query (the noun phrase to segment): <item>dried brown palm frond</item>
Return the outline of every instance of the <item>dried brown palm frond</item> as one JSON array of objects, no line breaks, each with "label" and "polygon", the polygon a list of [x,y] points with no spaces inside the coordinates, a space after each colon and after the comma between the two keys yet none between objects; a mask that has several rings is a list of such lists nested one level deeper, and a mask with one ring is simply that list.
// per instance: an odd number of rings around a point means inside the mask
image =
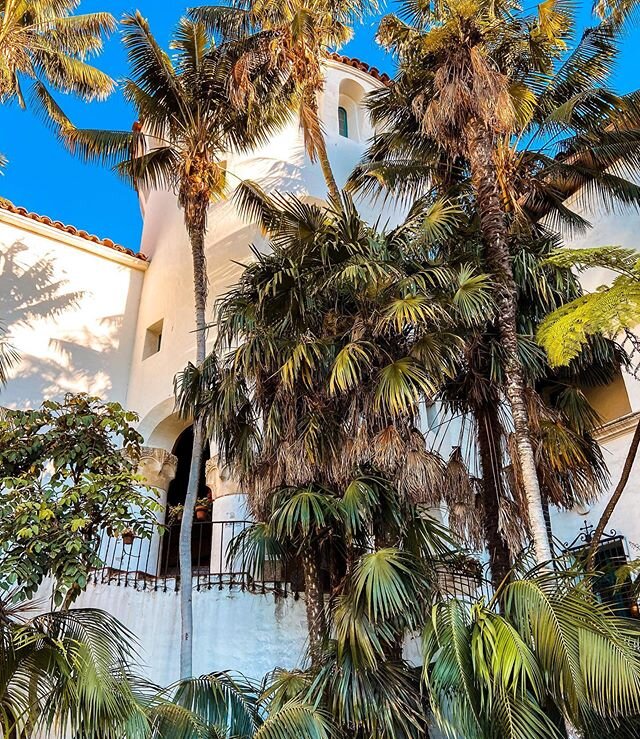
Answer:
[{"label": "dried brown palm frond", "polygon": [[526,529],[522,523],[523,516],[527,511],[523,512],[520,505],[511,499],[503,497],[500,501],[499,508],[499,532],[506,543],[511,553],[514,557],[521,553],[526,541]]},{"label": "dried brown palm frond", "polygon": [[427,450],[424,437],[418,430],[412,430],[406,449],[406,456],[397,473],[396,480],[399,492],[405,496],[414,503],[436,506],[441,502],[443,489],[445,484],[446,469],[444,461],[441,456],[431,450]]},{"label": "dried brown palm frond", "polygon": [[448,504],[448,524],[453,533],[462,541],[473,550],[482,550],[485,545],[484,513],[482,505],[482,498],[479,494],[479,481],[475,478],[469,478],[469,487],[471,494],[468,500],[459,499]]},{"label": "dried brown palm frond", "polygon": [[388,426],[371,438],[371,459],[374,465],[382,471],[392,475],[404,461],[406,448],[405,442],[396,425],[388,425]]},{"label": "dried brown palm frond", "polygon": [[549,503],[568,510],[577,504],[591,505],[606,488],[609,478],[600,447],[588,431],[584,429],[578,432],[561,412],[544,403],[538,394],[529,393],[529,414],[536,451],[536,462],[543,492]]},{"label": "dried brown palm frond", "polygon": [[480,547],[483,540],[483,518],[477,478],[472,477],[464,461],[460,447],[455,446],[445,467],[444,480],[441,497],[447,505],[449,521],[449,525],[453,532],[472,547]]},{"label": "dried brown palm frond", "polygon": [[[434,88],[436,95],[427,101],[421,96],[417,97],[413,106],[414,112],[420,121],[423,133],[443,142],[456,153],[464,152],[462,136],[464,121],[470,116],[479,122],[503,132],[510,131],[515,119],[508,89],[508,80],[505,76],[490,68],[477,49],[471,48],[465,61],[461,63],[454,59],[450,66],[440,68],[434,76]],[[500,105],[494,105],[492,101],[500,101]]]},{"label": "dried brown palm frond", "polygon": [[476,492],[474,488],[473,479],[464,461],[461,448],[457,445],[453,450],[446,465],[444,482],[443,495],[444,500],[450,508],[456,505],[470,506],[473,501]]}]

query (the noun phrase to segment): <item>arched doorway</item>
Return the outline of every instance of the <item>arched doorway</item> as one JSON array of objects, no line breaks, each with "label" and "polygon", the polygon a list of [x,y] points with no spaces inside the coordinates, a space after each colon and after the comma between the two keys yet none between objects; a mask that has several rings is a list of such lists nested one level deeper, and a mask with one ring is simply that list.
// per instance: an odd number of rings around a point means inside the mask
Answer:
[{"label": "arched doorway", "polygon": [[[179,538],[181,523],[181,516],[175,514],[176,508],[184,505],[187,490],[193,443],[193,427],[189,426],[179,435],[171,451],[178,459],[175,477],[169,487],[167,497],[167,521],[162,543],[161,574],[170,577],[177,575],[179,570]],[[194,518],[192,534],[192,571],[209,573],[212,536],[212,525],[210,514],[207,521],[198,521]],[[210,498],[210,492],[206,486],[205,477],[205,466],[210,457],[209,446],[205,445],[200,473],[198,498]]]}]

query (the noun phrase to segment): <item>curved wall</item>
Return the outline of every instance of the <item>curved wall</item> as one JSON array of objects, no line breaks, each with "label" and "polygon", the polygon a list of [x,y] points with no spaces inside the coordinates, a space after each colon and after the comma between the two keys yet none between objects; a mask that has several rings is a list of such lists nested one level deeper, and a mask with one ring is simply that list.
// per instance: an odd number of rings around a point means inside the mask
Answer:
[{"label": "curved wall", "polygon": [[[144,280],[134,348],[127,405],[140,414],[142,430],[149,443],[155,444],[154,431],[172,408],[173,377],[194,357],[193,288],[190,251],[181,213],[172,192],[152,191],[140,197],[145,219],[141,250],[152,260]],[[326,134],[328,153],[339,185],[343,184],[360,158],[373,131],[361,103],[366,93],[380,86],[380,82],[365,72],[334,60],[327,60],[325,88],[320,101],[320,109]],[[243,155],[230,154],[227,158],[230,184],[241,179],[253,179],[269,192],[282,191],[319,199],[326,197],[326,189],[318,163],[311,164],[305,154],[302,133],[296,120],[292,119],[288,126],[262,147]],[[209,314],[213,315],[214,300],[235,284],[242,269],[238,262],[245,263],[251,259],[250,244],[263,248],[265,243],[256,226],[246,222],[239,216],[232,200],[213,204],[210,208],[206,248],[209,282]],[[348,139],[338,134],[338,108],[346,94],[353,105],[349,112],[355,120]],[[161,350],[147,357],[147,329],[157,325],[162,320]],[[365,217],[395,220],[393,211],[362,201],[360,207]],[[168,440],[157,434],[165,448]]]}]

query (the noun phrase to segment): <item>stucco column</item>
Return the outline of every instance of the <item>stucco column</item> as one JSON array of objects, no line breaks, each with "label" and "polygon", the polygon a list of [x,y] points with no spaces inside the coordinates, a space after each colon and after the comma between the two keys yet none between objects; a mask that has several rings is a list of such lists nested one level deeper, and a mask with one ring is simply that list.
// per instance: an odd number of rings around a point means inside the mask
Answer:
[{"label": "stucco column", "polygon": [[[166,515],[167,497],[169,486],[176,474],[178,458],[164,449],[152,447],[142,447],[137,472],[144,480],[146,484],[154,489],[156,494],[156,502],[161,506],[156,515],[157,522],[160,526],[165,523]],[[140,550],[139,569],[152,575],[158,575],[159,559],[162,538],[161,533],[157,528],[150,539],[139,541]]]},{"label": "stucco column", "polygon": [[240,572],[241,568],[240,562],[234,566],[227,565],[227,547],[232,538],[242,530],[244,521],[249,519],[246,494],[240,492],[237,482],[230,478],[225,468],[219,466],[218,458],[215,456],[206,463],[205,470],[206,485],[210,492],[212,501],[212,520],[213,524],[210,569],[211,574],[235,572]]}]

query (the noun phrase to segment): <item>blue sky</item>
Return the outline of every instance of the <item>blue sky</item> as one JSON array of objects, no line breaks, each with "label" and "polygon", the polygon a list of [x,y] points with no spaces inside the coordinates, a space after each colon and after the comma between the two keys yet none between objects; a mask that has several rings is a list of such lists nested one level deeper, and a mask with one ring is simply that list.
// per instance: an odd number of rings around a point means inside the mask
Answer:
[{"label": "blue sky", "polygon": [[[84,164],[70,156],[38,118],[28,111],[23,111],[16,105],[0,105],[0,150],[10,161],[0,181],[0,194],[16,204],[114,240],[134,250],[138,249],[142,225],[136,194],[108,170],[95,165]],[[149,20],[154,34],[165,45],[180,16],[190,4],[166,0],[83,0],[81,11],[108,10],[118,18],[124,13],[139,9]],[[57,97],[78,126],[128,129],[135,118],[135,114],[117,91],[107,101],[88,105],[67,96]],[[358,27],[354,38],[341,52],[359,58],[389,73],[393,73],[393,62],[373,41],[378,18],[373,18]],[[618,90],[627,91],[640,87],[640,28],[635,28],[625,37],[615,83]],[[117,33],[107,42],[105,50],[96,63],[114,78],[119,79],[127,75],[126,59]],[[587,23],[591,4],[583,2],[582,15]],[[389,2],[385,11],[393,10],[393,3]]]}]

